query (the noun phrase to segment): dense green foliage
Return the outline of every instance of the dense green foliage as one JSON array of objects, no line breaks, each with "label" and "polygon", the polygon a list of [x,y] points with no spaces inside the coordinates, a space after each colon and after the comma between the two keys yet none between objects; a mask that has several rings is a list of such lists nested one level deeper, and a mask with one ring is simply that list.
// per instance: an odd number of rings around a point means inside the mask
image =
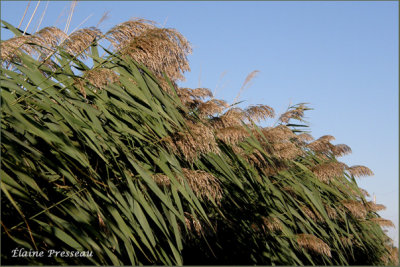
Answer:
[{"label": "dense green foliage", "polygon": [[[31,42],[25,39],[3,63],[1,73],[1,180],[2,264],[82,264],[115,265],[161,264],[170,265],[195,264],[329,265],[368,264],[394,264],[398,255],[380,225],[391,225],[376,213],[382,206],[366,200],[364,193],[357,185],[355,176],[371,174],[365,166],[347,167],[336,158],[350,150],[346,145],[331,145],[332,136],[325,136],[313,141],[293,120],[301,121],[306,106],[297,104],[280,117],[278,126],[263,128],[256,126],[257,120],[273,116],[273,109],[263,105],[240,109],[213,98],[207,89],[185,89],[179,87],[152,64],[147,64],[120,49],[99,57],[100,39],[96,37],[78,53],[57,45],[49,57],[36,57],[21,48]],[[17,247],[35,250],[93,251],[93,258],[11,258],[11,250]],[[42,45],[36,43],[29,45],[40,55],[44,54]],[[21,36],[18,30],[4,22],[5,26]],[[173,63],[181,64],[182,58],[181,57]],[[79,58],[84,52],[88,59]],[[179,74],[179,66],[172,72]]]}]

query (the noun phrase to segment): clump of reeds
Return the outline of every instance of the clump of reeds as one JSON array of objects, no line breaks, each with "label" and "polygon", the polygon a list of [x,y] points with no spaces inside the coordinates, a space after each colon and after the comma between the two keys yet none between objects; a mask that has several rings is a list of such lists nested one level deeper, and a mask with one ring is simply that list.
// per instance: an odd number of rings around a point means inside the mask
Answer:
[{"label": "clump of reeds", "polygon": [[[305,111],[310,109],[304,104],[295,105],[279,116],[276,125],[259,128],[259,123],[276,117],[275,110],[263,104],[240,108],[214,96],[208,88],[179,88],[176,83],[190,68],[186,57],[191,51],[189,42],[176,30],[160,28],[152,21],[134,19],[116,26],[104,34],[95,28],[80,29],[68,35],[54,27],[45,28],[34,34],[18,36],[1,43],[1,59],[18,75],[1,77],[13,85],[2,89],[6,108],[2,110],[2,135],[5,139],[4,192],[11,206],[16,198],[30,216],[23,215],[22,225],[27,228],[37,221],[25,220],[42,214],[49,224],[39,221],[33,235],[18,236],[34,246],[48,226],[58,233],[66,233],[68,240],[96,251],[95,264],[183,264],[183,250],[195,249],[197,257],[214,258],[213,250],[237,259],[245,255],[247,263],[263,263],[297,265],[310,264],[348,264],[352,258],[353,249],[363,256],[368,249],[363,243],[370,244],[382,258],[370,260],[374,263],[394,262],[395,250],[382,251],[386,235],[375,228],[393,226],[391,221],[380,218],[377,212],[386,207],[364,199],[369,194],[357,186],[353,177],[373,175],[371,170],[363,166],[349,167],[336,158],[351,153],[351,148],[344,144],[333,145],[334,137],[328,134],[315,140],[310,134],[296,128],[292,120],[304,122]],[[57,201],[60,211],[43,213],[39,204],[29,210],[26,199],[34,203]],[[99,62],[98,43],[107,39],[115,49]],[[33,54],[37,59],[35,77],[19,68]],[[15,210],[5,214],[4,228],[9,235],[9,221],[22,213],[17,204]],[[254,71],[247,76],[236,99],[259,72]],[[61,242],[46,231],[46,237],[40,240],[45,245]],[[215,245],[203,240],[207,228],[216,229],[208,234]],[[32,93],[27,91],[40,86],[42,81],[48,88]],[[87,228],[95,221],[101,233]],[[83,61],[91,58],[95,66],[88,68]],[[316,259],[302,256],[310,252],[317,255]],[[51,70],[41,68],[44,62],[52,65]],[[353,236],[365,237],[365,242],[356,241]],[[188,229],[189,235],[182,234],[182,224]],[[78,214],[83,216],[70,216],[71,207]],[[236,239],[235,246],[223,242]],[[24,232],[20,224],[14,228]],[[341,256],[332,257],[331,251]],[[81,240],[84,235],[89,241]]]}]

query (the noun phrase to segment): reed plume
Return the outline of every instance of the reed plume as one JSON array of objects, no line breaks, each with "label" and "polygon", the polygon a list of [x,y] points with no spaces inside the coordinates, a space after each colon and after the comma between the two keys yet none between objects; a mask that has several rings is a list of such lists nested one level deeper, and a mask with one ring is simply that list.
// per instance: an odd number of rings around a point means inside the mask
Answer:
[{"label": "reed plume", "polygon": [[248,120],[251,121],[259,122],[268,118],[272,118],[275,116],[274,111],[272,108],[266,105],[254,105],[256,106],[251,106],[245,109],[245,115]]},{"label": "reed plume", "polygon": [[297,243],[302,247],[306,249],[308,249],[315,252],[319,254],[325,255],[329,257],[331,257],[331,250],[329,246],[323,241],[317,237],[313,235],[309,234],[298,234],[297,236],[296,234]]},{"label": "reed plume", "polygon": [[102,34],[100,30],[93,27],[91,28],[87,28],[81,29],[70,34],[66,40],[64,41],[63,46],[68,52],[75,56],[77,56],[83,59],[88,57],[84,54],[89,51],[90,47],[96,40],[102,36]]},{"label": "reed plume", "polygon": [[356,218],[361,219],[365,219],[367,212],[366,207],[361,202],[353,200],[344,200],[346,201],[342,201],[343,206],[350,212],[350,214]]},{"label": "reed plume", "polygon": [[338,162],[327,162],[327,163],[316,165],[313,169],[312,167],[312,171],[316,176],[319,180],[325,183],[328,183],[335,178],[343,175],[344,170],[346,169],[346,165],[344,163]]},{"label": "reed plume", "polygon": [[31,53],[33,49],[31,45],[29,44],[31,41],[31,37],[29,36],[23,35],[25,36],[20,36],[9,39],[1,42],[0,51],[1,49],[1,59],[2,61],[7,63],[18,62],[20,61],[19,56],[20,58],[21,53],[26,52],[24,53],[30,54]]},{"label": "reed plume", "polygon": [[347,170],[350,174],[356,177],[367,176],[371,176],[375,174],[367,167],[359,165],[354,165],[356,166],[349,167]]},{"label": "reed plume", "polygon": [[283,229],[282,222],[276,217],[270,217],[272,216],[264,217],[262,216],[263,223],[267,228],[270,232],[282,231]]},{"label": "reed plume", "polygon": [[381,204],[377,204],[372,201],[370,201],[366,203],[366,206],[369,211],[377,212],[378,211],[385,210],[386,208],[385,206]]},{"label": "reed plume", "polygon": [[290,108],[289,109],[288,111],[282,114],[279,118],[280,121],[286,124],[292,119],[295,119],[301,121],[304,115],[304,111],[309,109],[303,104],[299,104]]},{"label": "reed plume", "polygon": [[134,19],[118,25],[106,33],[107,38],[122,55],[128,56],[143,64],[159,77],[162,78],[164,73],[173,81],[184,79],[183,72],[191,70],[187,60],[187,56],[191,51],[191,47],[188,41],[177,31],[173,29],[157,28],[153,22],[141,19]]},{"label": "reed plume", "polygon": [[395,226],[392,221],[386,219],[380,218],[372,218],[370,221],[375,223],[381,226],[386,227],[395,227]]},{"label": "reed plume", "polygon": [[202,155],[210,152],[219,153],[220,151],[215,138],[213,130],[209,127],[200,123],[194,123],[189,120],[185,120],[188,127],[188,132],[179,132],[175,134],[168,139],[166,141],[173,153],[181,153],[188,161],[192,162]]},{"label": "reed plume", "polygon": [[[195,194],[200,197],[206,197],[210,199],[219,203],[222,198],[222,190],[219,182],[217,178],[211,174],[200,170],[191,170],[186,168],[182,168],[183,176],[186,180],[188,184]],[[171,182],[167,175],[161,174],[154,174],[153,177],[154,181],[161,186],[170,186]],[[177,175],[175,178],[181,183],[183,183],[183,180],[181,176]]]},{"label": "reed plume", "polygon": [[87,71],[83,74],[83,78],[89,83],[94,86],[100,89],[104,89],[107,85],[115,83],[119,81],[119,77],[115,72],[110,69],[106,68],[96,68],[98,69],[94,69]]}]

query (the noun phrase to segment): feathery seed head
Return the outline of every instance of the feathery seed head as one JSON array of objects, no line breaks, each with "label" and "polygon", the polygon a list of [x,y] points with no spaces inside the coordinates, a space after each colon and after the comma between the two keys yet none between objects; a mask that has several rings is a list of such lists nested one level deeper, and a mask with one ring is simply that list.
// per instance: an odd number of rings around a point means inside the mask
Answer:
[{"label": "feathery seed head", "polygon": [[350,235],[349,237],[344,236],[340,236],[339,238],[342,244],[347,247],[351,247],[353,244],[352,240],[354,239],[353,236],[354,235]]},{"label": "feathery seed head", "polygon": [[350,174],[356,177],[367,176],[371,176],[375,174],[367,167],[359,165],[354,165],[356,166],[349,167],[347,170]]},{"label": "feathery seed head", "polygon": [[90,49],[90,46],[96,39],[102,35],[101,31],[100,30],[93,27],[91,28],[87,28],[81,29],[70,34],[63,44],[64,48],[70,53],[75,56],[79,55],[79,57],[84,58],[88,57],[84,54]]},{"label": "feathery seed head", "polygon": [[317,212],[315,212],[310,209],[306,206],[302,205],[304,206],[301,206],[301,210],[314,221],[324,222],[324,220],[321,215]]},{"label": "feathery seed head", "polygon": [[306,133],[302,133],[298,135],[297,134],[297,139],[299,139],[301,141],[306,142],[313,141],[314,139],[310,134]]},{"label": "feathery seed head", "polygon": [[163,77],[164,72],[167,76],[167,77],[174,81],[184,79],[183,72],[191,70],[190,69],[187,59],[187,55],[192,51],[189,43],[180,33],[173,29],[148,28],[139,35],[130,40],[127,44],[122,46],[119,50],[122,54],[130,57],[136,61],[143,64],[159,77]]},{"label": "feathery seed head", "polygon": [[343,206],[349,211],[351,215],[352,215],[356,218],[361,219],[365,219],[366,215],[367,215],[367,211],[365,207],[361,202],[353,200],[344,200],[346,201],[342,201]]},{"label": "feathery seed head", "polygon": [[35,33],[35,36],[39,37],[42,41],[42,45],[50,48],[53,49],[59,45],[62,41],[67,39],[69,37],[63,31],[55,27],[46,27]]},{"label": "feathery seed head", "polygon": [[270,232],[280,231],[284,230],[283,229],[282,223],[278,218],[269,216],[270,217],[262,217],[263,221],[263,223],[267,228]]},{"label": "feathery seed head", "polygon": [[226,143],[232,145],[236,144],[242,141],[247,137],[249,136],[249,134],[244,128],[240,126],[235,126],[237,127],[229,127],[218,129],[217,132],[216,136],[221,140]]},{"label": "feathery seed head", "polygon": [[383,227],[395,227],[395,226],[392,221],[386,219],[380,218],[371,218],[373,219],[369,219],[373,222]]},{"label": "feathery seed head", "polygon": [[210,173],[204,171],[198,170],[191,170],[183,167],[182,171],[189,185],[195,194],[201,197],[206,197],[215,201],[219,203],[222,198],[222,190],[219,182],[217,178]]},{"label": "feathery seed head", "polygon": [[272,143],[286,141],[292,138],[295,138],[296,136],[291,129],[286,126],[282,125],[278,125],[280,126],[272,127],[268,127],[264,128],[261,130],[267,140]]},{"label": "feathery seed head", "polygon": [[32,39],[30,36],[24,35],[25,36],[20,36],[9,39],[1,42],[0,51],[1,49],[1,60],[7,63],[15,62],[19,62],[19,56],[20,58],[22,52],[29,54],[31,53],[33,49],[31,45],[28,43],[30,43]]},{"label": "feathery seed head", "polygon": [[311,250],[320,254],[327,255],[325,256],[331,257],[331,251],[329,246],[323,241],[317,237],[313,235],[309,234],[297,234],[296,237],[297,243],[303,248]]},{"label": "feathery seed head", "polygon": [[352,151],[350,147],[344,144],[338,144],[333,147],[332,150],[333,155],[338,157],[346,155],[351,153]]},{"label": "feathery seed head", "polygon": [[325,183],[329,183],[330,181],[336,177],[338,177],[342,176],[346,167],[347,166],[343,163],[339,162],[330,162],[322,164],[315,166],[312,170],[312,171],[316,176],[319,180]]},{"label": "feathery seed head", "polygon": [[309,109],[303,104],[300,104],[296,106],[291,108],[280,116],[279,120],[284,123],[287,123],[292,119],[300,120],[301,121],[304,115],[304,111]]},{"label": "feathery seed head", "polygon": [[259,122],[268,118],[272,118],[275,116],[274,111],[272,108],[266,105],[253,105],[255,106],[251,106],[245,109],[245,117],[250,121],[252,121]]},{"label": "feathery seed head", "polygon": [[332,219],[336,219],[337,217],[337,213],[336,209],[331,207],[327,205],[325,205],[325,209],[329,218]]},{"label": "feathery seed head", "polygon": [[198,88],[194,89],[186,88],[177,88],[176,92],[178,96],[184,105],[192,109],[196,108],[200,103],[203,103],[202,99],[209,97],[212,97],[212,94],[210,90],[206,88]]},{"label": "feathery seed head", "polygon": [[215,139],[214,133],[212,129],[200,123],[194,123],[186,119],[186,121],[189,131],[184,133],[179,133],[175,135],[169,140],[167,141],[170,147],[174,153],[181,152],[188,161],[192,162],[198,158],[201,154],[205,154],[211,152],[218,154],[220,151]]},{"label": "feathery seed head", "polygon": [[377,212],[378,211],[385,210],[386,208],[385,206],[381,204],[377,204],[372,201],[368,201],[370,202],[367,202],[366,206],[369,211]]},{"label": "feathery seed head", "polygon": [[303,154],[303,151],[297,147],[297,146],[290,142],[284,142],[280,143],[276,143],[272,144],[272,149],[271,154],[279,158],[283,159],[290,160],[294,159]]},{"label": "feathery seed head", "polygon": [[392,266],[398,266],[399,262],[399,259],[398,248],[394,247],[393,245],[389,246],[390,245],[385,245],[385,247],[387,251],[387,253],[383,254],[381,258],[382,261],[387,265],[391,263]]},{"label": "feathery seed head", "polygon": [[238,108],[231,108],[228,110],[223,114],[221,116],[212,118],[210,122],[213,128],[217,129],[231,127],[237,127],[242,126],[242,121],[244,116],[244,112],[242,109]]},{"label": "feathery seed head", "polygon": [[187,212],[186,211],[184,216],[185,218],[185,222],[186,226],[190,232],[191,231],[194,230],[197,235],[200,236],[203,231],[203,229],[202,225],[198,219],[196,218],[191,214]]},{"label": "feathery seed head", "polygon": [[128,45],[130,41],[144,32],[149,29],[154,29],[156,22],[148,20],[139,18],[134,18],[134,19],[118,24],[106,33],[106,37],[113,45],[118,51]]},{"label": "feathery seed head", "polygon": [[[219,203],[222,198],[222,190],[218,179],[211,174],[200,170],[192,170],[183,168],[183,177],[179,175],[176,175],[176,179],[183,184],[183,178],[186,179],[189,186],[198,197],[206,197],[215,201]],[[163,174],[154,174],[152,177],[155,182],[160,186],[165,186],[169,187],[171,185],[171,181],[169,177]]]},{"label": "feathery seed head", "polygon": [[225,101],[216,99],[211,99],[211,100],[199,104],[198,107],[199,113],[203,116],[210,116],[217,113],[220,113],[229,106]]},{"label": "feathery seed head", "polygon": [[110,69],[104,68],[99,68],[91,70],[85,72],[83,76],[87,81],[96,87],[100,89],[104,89],[107,85],[112,84],[118,81],[119,81],[119,77],[115,72]]},{"label": "feathery seed head", "polygon": [[368,197],[370,196],[367,190],[360,188],[359,189],[363,195],[363,196]]}]

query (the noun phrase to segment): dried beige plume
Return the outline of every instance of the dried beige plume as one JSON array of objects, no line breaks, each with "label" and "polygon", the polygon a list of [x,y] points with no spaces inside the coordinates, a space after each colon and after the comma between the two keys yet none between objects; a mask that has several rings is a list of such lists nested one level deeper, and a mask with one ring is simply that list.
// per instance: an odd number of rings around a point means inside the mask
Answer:
[{"label": "dried beige plume", "polygon": [[185,158],[189,161],[192,162],[198,158],[201,154],[205,154],[210,152],[219,153],[220,151],[215,139],[214,133],[212,129],[200,123],[194,123],[186,119],[186,124],[188,127],[188,132],[180,133],[176,134],[166,141],[169,145],[170,149],[175,153],[182,153]]},{"label": "dried beige plume", "polygon": [[171,182],[169,177],[167,175],[158,173],[159,174],[154,174],[152,177],[153,179],[158,185],[163,186],[170,186]]},{"label": "dried beige plume", "polygon": [[398,266],[399,262],[399,259],[398,248],[391,246],[385,245],[386,250],[387,248],[387,253],[383,254],[381,258],[382,261],[387,265],[390,263],[394,264],[391,266]]},{"label": "dried beige plume", "polygon": [[330,142],[336,139],[335,138],[335,137],[331,135],[325,135],[321,137],[317,140],[320,140],[322,142]]},{"label": "dried beige plume", "polygon": [[384,227],[395,227],[395,226],[392,221],[386,219],[380,218],[373,218],[369,220],[373,221],[372,222],[376,223],[381,226]]},{"label": "dried beige plume", "polygon": [[196,194],[200,196],[207,197],[214,200],[219,203],[222,198],[222,190],[219,182],[217,178],[211,174],[207,172],[199,170],[194,171],[189,169],[183,168],[183,173],[188,182],[189,185]]},{"label": "dried beige plume", "polygon": [[190,93],[193,98],[196,98],[201,99],[209,97],[209,98],[213,97],[213,95],[211,91],[207,88],[194,88],[196,89],[192,89]]},{"label": "dried beige plume", "polygon": [[118,50],[122,55],[126,55],[148,67],[156,76],[163,77],[164,72],[167,76],[167,77],[174,81],[184,79],[183,73],[190,70],[187,58],[187,56],[191,51],[191,47],[189,43],[178,31],[171,29],[149,28],[142,32],[140,35],[136,36]]},{"label": "dried beige plume", "polygon": [[367,176],[371,176],[375,174],[367,167],[359,165],[354,165],[356,166],[349,167],[347,170],[350,174],[356,177]]},{"label": "dried beige plume", "polygon": [[350,237],[342,236],[339,237],[339,238],[342,244],[346,247],[351,247],[353,244],[352,240],[354,239],[353,235],[348,236]]},{"label": "dried beige plume", "polygon": [[235,127],[230,127],[222,128],[217,130],[216,137],[226,143],[232,145],[236,144],[242,141],[249,136],[248,130],[247,132],[245,128],[244,128],[240,126],[233,126]]},{"label": "dried beige plume", "polygon": [[305,146],[310,150],[320,154],[327,154],[332,153],[332,149],[334,149],[334,145],[333,145],[329,142],[335,139],[333,136],[329,135],[325,135],[316,140],[312,142]]},{"label": "dried beige plume", "polygon": [[306,206],[304,206],[304,205],[300,207],[303,213],[304,213],[314,221],[324,222],[324,220],[322,216],[317,212],[315,212],[310,209]]},{"label": "dried beige plume", "polygon": [[301,141],[306,142],[313,141],[314,139],[311,134],[307,133],[302,133],[298,135],[297,134],[297,139]]},{"label": "dried beige plume", "polygon": [[74,78],[74,85],[77,86],[80,92],[85,99],[86,99],[87,95],[85,88],[85,82],[81,79],[76,78],[75,80]]},{"label": "dried beige plume", "polygon": [[4,62],[8,63],[15,62],[19,62],[19,56],[20,58],[22,52],[24,52],[28,54],[32,54],[33,49],[32,45],[28,44],[33,40],[30,36],[23,35],[25,36],[20,36],[9,39],[5,41],[2,41],[0,46],[1,56],[1,60]]},{"label": "dried beige plume", "polygon": [[329,163],[324,163],[316,166],[312,168],[312,171],[321,182],[328,183],[337,177],[343,176],[344,172],[347,166],[343,163],[339,162],[327,162]]},{"label": "dried beige plume", "polygon": [[367,197],[371,196],[370,195],[367,190],[360,188],[359,189],[363,195],[363,196]]},{"label": "dried beige plume", "polygon": [[70,53],[75,56],[78,56],[82,58],[86,58],[86,57],[85,53],[90,49],[90,45],[94,43],[96,39],[102,36],[102,34],[100,30],[93,27],[91,28],[87,28],[81,29],[70,34],[63,44],[62,44],[65,49]]},{"label": "dried beige plume", "polygon": [[220,113],[229,106],[225,101],[216,99],[212,99],[206,102],[198,104],[198,108],[200,115],[205,116],[210,116],[217,113]]},{"label": "dried beige plume", "polygon": [[300,120],[301,121],[304,115],[304,111],[308,109],[304,104],[301,104],[297,106],[292,108],[280,116],[279,120],[284,123],[287,123],[292,119]]},{"label": "dried beige plume", "polygon": [[215,117],[210,120],[210,122],[213,128],[217,129],[231,127],[235,127],[242,126],[242,121],[244,117],[244,112],[242,109],[238,108],[231,108],[228,110],[223,114],[218,117]]},{"label": "dried beige plume", "polygon": [[96,26],[97,29],[101,23],[109,18],[109,13],[110,13],[109,11],[105,11],[102,16],[98,22]]},{"label": "dried beige plume", "polygon": [[282,125],[279,125],[275,127],[266,127],[262,129],[261,130],[267,140],[272,143],[286,141],[292,138],[296,138],[296,136],[291,129],[286,126]]},{"label": "dried beige plume", "polygon": [[377,212],[378,211],[385,210],[386,208],[385,206],[381,204],[377,204],[372,201],[370,201],[366,203],[366,206],[369,211]]},{"label": "dried beige plume", "polygon": [[194,89],[186,88],[177,88],[176,91],[178,96],[183,104],[188,107],[192,109],[196,108],[200,103],[203,103],[203,99],[208,97],[212,97],[212,94],[210,90],[206,88],[198,88]]},{"label": "dried beige plume", "polygon": [[255,70],[248,74],[242,86],[239,91],[238,95],[235,98],[233,102],[234,103],[238,102],[240,95],[246,88],[255,77],[260,71],[256,70]]},{"label": "dried beige plume", "polygon": [[191,214],[187,212],[186,211],[184,216],[185,218],[185,223],[188,230],[190,231],[194,230],[197,235],[199,236],[202,234],[203,230],[202,223],[201,225],[200,221]]},{"label": "dried beige plume", "polygon": [[350,147],[344,144],[338,144],[333,147],[332,150],[333,155],[338,157],[346,155],[352,153],[352,151]]},{"label": "dried beige plume", "polygon": [[133,39],[141,34],[147,30],[156,28],[154,21],[138,18],[134,18],[134,19],[121,23],[115,26],[106,33],[106,37],[113,45],[117,50],[119,50],[127,46]]},{"label": "dried beige plume", "polygon": [[326,256],[331,257],[331,251],[329,246],[323,241],[317,237],[313,235],[309,234],[297,234],[296,237],[297,243],[302,247],[313,251]]},{"label": "dried beige plume", "polygon": [[367,212],[366,208],[363,203],[353,200],[344,200],[346,201],[342,201],[343,206],[349,211],[351,215],[352,215],[356,218],[361,219],[365,219]]},{"label": "dried beige plume", "polygon": [[46,47],[52,50],[56,47],[64,40],[68,38],[68,36],[61,30],[55,27],[46,27],[44,28],[43,28],[34,35],[37,37],[39,37],[41,41],[41,45]]},{"label": "dried beige plume", "polygon": [[275,115],[274,110],[270,107],[266,105],[253,105],[255,106],[251,106],[245,109],[245,115],[248,120],[251,121],[259,122],[268,118],[273,118]]},{"label": "dried beige plume", "polygon": [[[211,174],[200,170],[193,170],[182,168],[183,175],[186,180],[188,184],[195,194],[199,197],[206,197],[219,203],[222,198],[222,190],[219,182],[217,178]],[[171,182],[167,175],[161,174],[156,174],[152,176],[156,183],[161,186],[170,186]],[[177,174],[176,179],[181,183],[183,183],[182,177]]]},{"label": "dried beige plume", "polygon": [[272,144],[272,147],[267,147],[267,151],[271,148],[271,151],[269,151],[272,155],[282,159],[290,160],[294,159],[303,154],[302,150],[292,143],[287,141],[288,142],[276,143]]},{"label": "dried beige plume", "polygon": [[99,226],[102,231],[108,236],[109,236],[110,232],[110,231],[107,226],[104,222],[104,221],[101,214],[98,212],[97,214],[98,218]]},{"label": "dried beige plume", "polygon": [[119,81],[119,77],[115,72],[110,69],[104,68],[98,68],[90,70],[84,72],[83,77],[84,79],[94,86],[100,89],[104,89],[107,85],[115,83]]},{"label": "dried beige plume", "polygon": [[336,209],[327,205],[325,205],[325,209],[329,218],[332,219],[336,219],[337,217],[337,213]]},{"label": "dried beige plume", "polygon": [[270,232],[280,231],[284,230],[283,229],[282,223],[278,218],[269,216],[267,217],[262,217],[263,223],[267,228]]}]

